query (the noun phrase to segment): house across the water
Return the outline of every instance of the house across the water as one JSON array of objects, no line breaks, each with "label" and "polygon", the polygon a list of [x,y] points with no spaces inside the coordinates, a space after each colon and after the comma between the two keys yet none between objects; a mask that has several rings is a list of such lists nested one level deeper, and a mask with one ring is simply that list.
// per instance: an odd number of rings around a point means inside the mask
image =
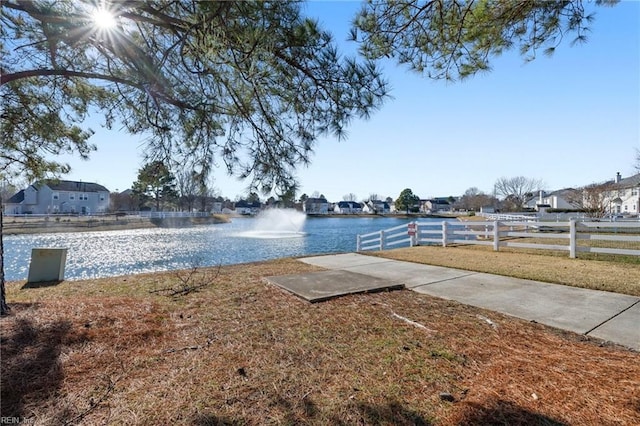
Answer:
[{"label": "house across the water", "polygon": [[84,214],[103,213],[108,211],[110,191],[102,185],[96,183],[61,180],[43,180],[35,183],[15,194],[6,201],[4,213],[8,215],[17,214]]}]

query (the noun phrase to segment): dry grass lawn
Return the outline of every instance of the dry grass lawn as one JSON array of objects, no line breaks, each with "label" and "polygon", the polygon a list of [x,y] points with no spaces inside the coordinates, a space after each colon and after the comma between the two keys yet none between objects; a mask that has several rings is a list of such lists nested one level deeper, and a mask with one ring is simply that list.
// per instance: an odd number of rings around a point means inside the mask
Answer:
[{"label": "dry grass lawn", "polygon": [[454,247],[420,246],[379,252],[369,252],[368,254],[395,259],[495,274],[593,289],[640,296],[640,259],[624,259],[624,262],[617,261],[611,256],[603,257],[608,260],[569,259],[566,252],[560,253],[532,250],[503,249],[499,252],[495,252],[488,246],[458,246]]},{"label": "dry grass lawn", "polygon": [[[265,282],[265,276],[315,271],[319,269],[291,259],[222,267],[216,276],[216,270],[201,270],[197,279],[211,284],[197,292],[173,299],[150,291],[178,283],[177,272],[60,283],[51,287],[23,288],[23,283],[9,283],[7,291],[13,315],[0,319],[2,367],[1,416],[29,418],[34,424],[221,425],[304,424],[337,425],[640,425],[640,353],[536,324],[406,290],[346,297],[311,305]],[[460,252],[447,250],[444,258],[460,259]],[[414,252],[433,260],[434,254],[421,248]],[[496,267],[500,261],[492,256],[483,263]],[[388,252],[393,257],[409,256],[401,251]]]}]

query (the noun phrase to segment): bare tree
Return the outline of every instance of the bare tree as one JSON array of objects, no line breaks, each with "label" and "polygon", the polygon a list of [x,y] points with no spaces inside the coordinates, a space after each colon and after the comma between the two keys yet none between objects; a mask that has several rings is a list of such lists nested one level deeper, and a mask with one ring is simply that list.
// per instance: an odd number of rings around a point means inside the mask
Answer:
[{"label": "bare tree", "polygon": [[[218,201],[222,202],[224,199],[218,195],[220,191],[213,186],[213,177],[209,177],[208,182],[201,182],[198,191],[198,198],[200,206],[200,211],[205,212],[209,211],[213,209],[213,202]],[[216,200],[217,197],[220,200]]]},{"label": "bare tree", "polygon": [[187,168],[179,168],[174,175],[176,179],[176,188],[178,192],[178,203],[181,210],[192,211],[199,194],[201,187],[202,176],[195,170]]},{"label": "bare tree", "polygon": [[357,195],[353,193],[350,193],[343,195],[343,201],[357,201]]},{"label": "bare tree", "polygon": [[635,163],[634,167],[636,170],[636,171],[640,173],[640,148],[636,148],[635,150],[636,154],[635,159]]},{"label": "bare tree", "polygon": [[498,197],[502,197],[504,201],[504,208],[508,210],[518,210],[522,209],[526,199],[530,197],[543,188],[544,184],[542,180],[529,178],[522,176],[508,178],[502,177],[497,180],[494,186],[495,194]]},{"label": "bare tree", "polygon": [[588,217],[598,218],[602,217],[611,212],[613,200],[618,196],[615,190],[613,181],[602,183],[595,183],[579,188],[569,190],[566,197],[568,202],[584,212]]},{"label": "bare tree", "polygon": [[470,211],[480,211],[481,207],[494,206],[497,204],[497,200],[494,196],[487,194],[480,190],[476,187],[472,187],[467,189],[460,199],[455,203],[457,208],[458,208]]},{"label": "bare tree", "polygon": [[379,200],[379,195],[376,193],[370,193],[368,199],[368,200],[373,201]]},{"label": "bare tree", "polygon": [[137,210],[140,205],[140,200],[138,195],[129,190],[120,192],[117,191],[110,194],[111,210],[115,212],[120,211],[130,211]]}]

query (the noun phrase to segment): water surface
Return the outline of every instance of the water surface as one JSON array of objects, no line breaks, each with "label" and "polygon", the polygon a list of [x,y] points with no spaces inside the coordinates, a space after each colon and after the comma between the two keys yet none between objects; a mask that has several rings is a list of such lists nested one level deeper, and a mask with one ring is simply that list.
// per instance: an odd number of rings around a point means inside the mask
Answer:
[{"label": "water surface", "polygon": [[393,218],[330,218],[308,218],[302,221],[300,229],[279,228],[271,229],[256,218],[238,218],[227,224],[203,225],[187,228],[156,228],[132,230],[18,235],[5,236],[5,276],[8,281],[25,280],[28,274],[31,249],[42,247],[52,248],[63,247],[68,248],[65,278],[71,280],[180,269],[195,266],[211,266],[244,263],[285,257],[356,251],[356,235],[380,230],[406,223],[409,219]]}]

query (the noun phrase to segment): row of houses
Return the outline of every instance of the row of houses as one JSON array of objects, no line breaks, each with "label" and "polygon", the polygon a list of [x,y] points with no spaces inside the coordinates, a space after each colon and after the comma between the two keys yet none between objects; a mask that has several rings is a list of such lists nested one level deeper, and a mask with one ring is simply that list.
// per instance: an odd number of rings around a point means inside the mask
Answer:
[{"label": "row of houses", "polygon": [[[108,189],[96,183],[61,180],[38,182],[11,196],[3,205],[5,214],[89,214],[104,213],[110,211],[110,193]],[[624,179],[618,172],[614,179],[598,186],[601,190],[598,196],[605,203],[604,210],[608,214],[637,216],[640,211],[640,173]],[[396,212],[393,201],[371,200],[363,203],[352,201],[329,202],[326,198],[308,198],[296,207],[309,214],[387,214]],[[576,190],[570,189],[548,192],[543,191],[527,200],[523,208],[532,210],[551,209],[577,209],[585,207],[584,203],[577,202],[575,198]],[[430,199],[421,200],[414,208],[421,213],[443,213],[453,211],[457,197],[439,197]],[[226,206],[221,203],[214,203],[213,212],[233,213],[251,215],[258,213],[264,206],[259,202],[240,201]]]},{"label": "row of houses", "polygon": [[[13,195],[4,204],[4,213],[10,215],[33,214],[96,214],[105,213],[110,210],[110,191],[102,185],[95,183],[61,180],[52,180],[35,183]],[[374,200],[363,203],[352,201],[343,201],[332,203],[323,198],[307,198],[304,202],[299,204],[299,208],[308,214],[327,214],[331,213],[350,214],[365,214],[369,213],[386,214],[393,212],[393,204],[379,200]],[[244,215],[254,215],[265,207],[262,203],[255,201],[240,200],[230,205],[226,206],[219,202],[213,204],[213,211],[223,213],[234,213]]]},{"label": "row of houses", "polygon": [[[391,211],[389,204],[385,202],[380,201],[374,204],[360,203],[353,201],[343,201],[336,203],[331,203],[325,198],[307,198],[302,202],[295,205],[294,207],[299,209],[308,214],[326,215],[331,213],[350,214],[360,214],[372,212],[375,210],[383,213],[387,213]],[[235,211],[221,211],[224,213],[230,213],[234,212],[243,215],[253,215],[259,213],[265,206],[259,202],[250,202],[245,200],[241,200],[235,203]]]},{"label": "row of houses", "polygon": [[[618,172],[613,180],[591,187],[591,196],[598,198],[602,212],[612,215],[624,215],[637,216],[640,211],[640,173],[624,179]],[[538,195],[529,199],[525,204],[525,208],[538,211],[548,209],[556,209],[567,210],[584,208],[590,206],[589,190],[578,191],[570,188],[550,192],[540,191]]]},{"label": "row of houses", "polygon": [[[328,214],[332,213],[345,214],[388,214],[397,212],[394,202],[378,200],[370,200],[362,203],[354,201],[342,201],[335,203],[330,202],[323,198],[311,198],[306,200],[302,205],[304,211],[310,214]],[[438,213],[453,212],[453,207],[456,197],[441,197],[443,198],[424,199],[419,201],[412,209],[422,213]]]}]

